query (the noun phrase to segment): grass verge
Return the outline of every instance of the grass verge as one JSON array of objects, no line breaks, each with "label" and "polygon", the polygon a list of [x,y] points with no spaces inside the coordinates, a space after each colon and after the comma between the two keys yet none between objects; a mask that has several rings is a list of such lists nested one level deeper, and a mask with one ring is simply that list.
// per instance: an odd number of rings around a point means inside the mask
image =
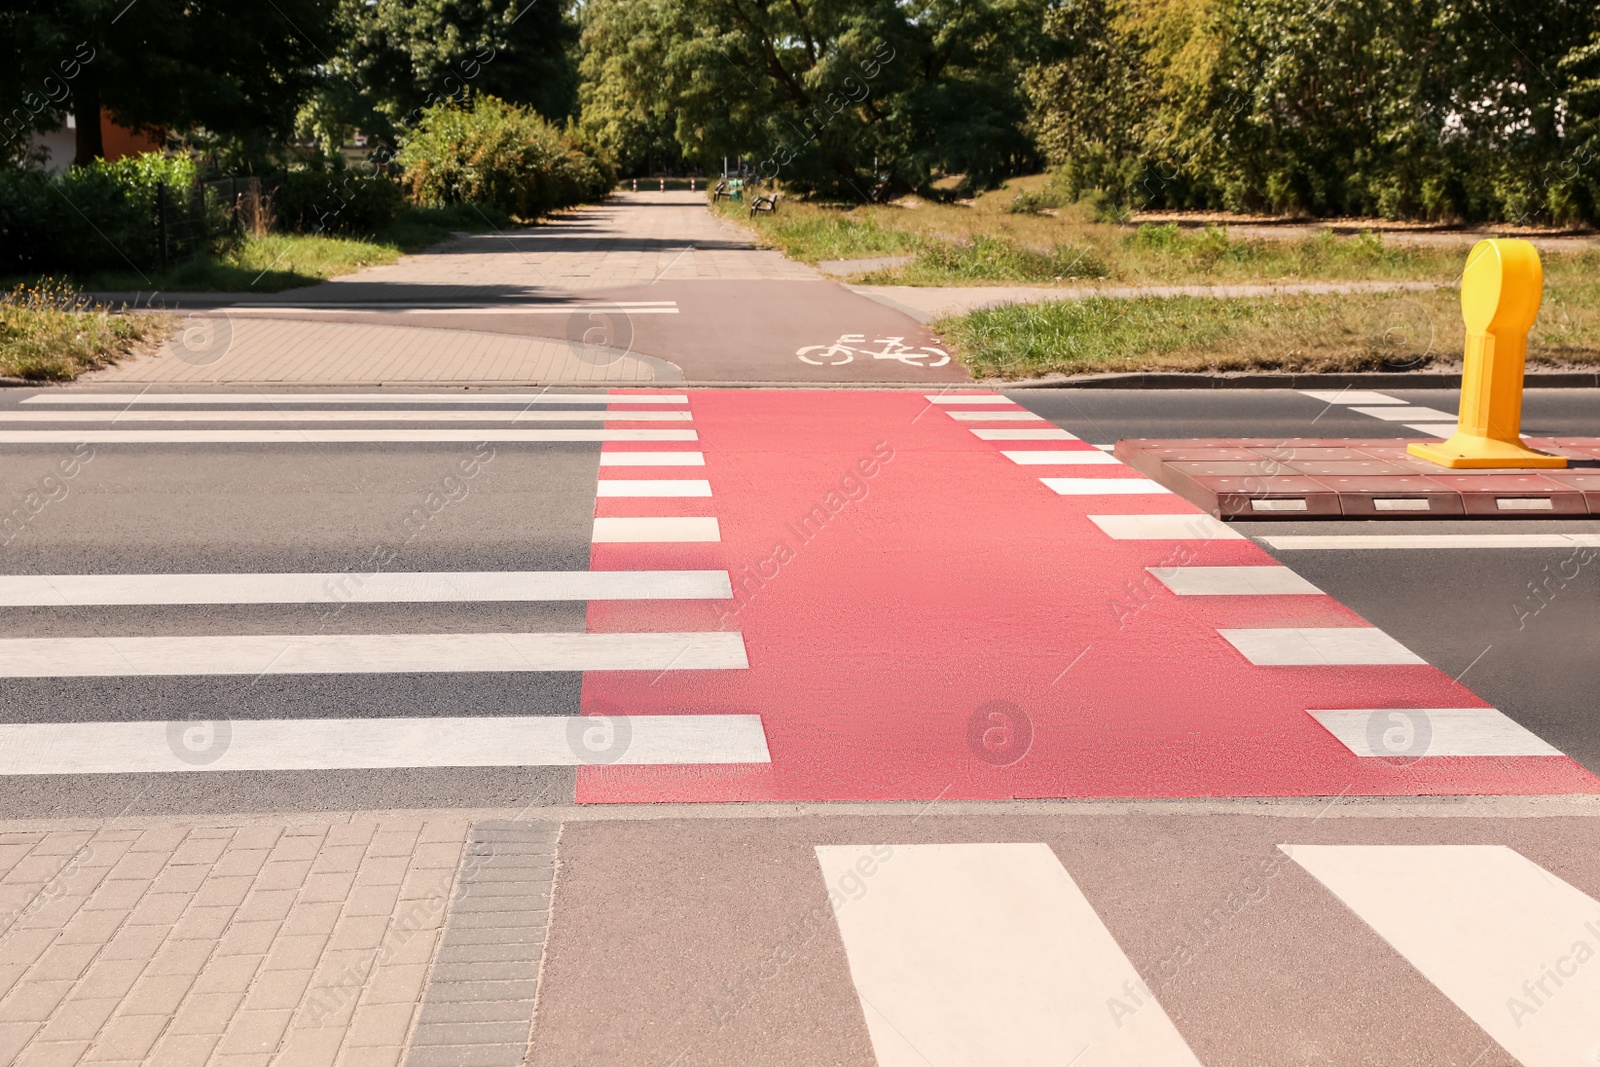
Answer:
[{"label": "grass verge", "polygon": [[948,204],[908,200],[896,205],[843,205],[784,200],[777,213],[746,219],[742,204],[723,202],[716,209],[753,226],[763,242],[804,263],[911,253],[915,258],[910,264],[859,276],[866,284],[957,285],[987,283],[1057,284],[1102,281],[1118,284],[1215,284],[1310,281],[1413,280],[1447,282],[1458,276],[1465,258],[1465,248],[1396,243],[1372,232],[1343,236],[1327,232],[1301,239],[1235,238],[1224,227],[1182,228],[1174,223],[1133,226],[1098,220],[1090,205],[1069,203],[1046,209],[1017,210],[1017,205],[1055,202],[1040,195],[1045,177],[1017,179],[970,201]]},{"label": "grass verge", "polygon": [[[979,376],[1007,378],[1136,371],[1222,372],[1235,371],[1339,372],[1418,369],[1460,360],[1464,335],[1457,292],[1443,288],[1437,292],[1235,299],[1189,297],[1120,299],[1102,298],[996,308],[942,320],[934,325],[956,356]],[[1530,338],[1529,363],[1536,366],[1600,366],[1600,281],[1563,271],[1548,279],[1545,302]]]},{"label": "grass verge", "polygon": [[275,234],[242,237],[227,251],[199,256],[161,271],[115,271],[71,276],[68,283],[88,291],[277,292],[312,284],[367,267],[392,263],[405,254],[442,242],[457,232],[487,232],[516,223],[493,209],[462,205],[439,209],[407,209],[384,231],[370,236],[319,234]]},{"label": "grass verge", "polygon": [[80,291],[52,279],[30,286],[18,286],[0,296],[0,375],[39,381],[65,381],[156,344],[170,330],[172,321],[164,316],[116,314],[85,299]]}]

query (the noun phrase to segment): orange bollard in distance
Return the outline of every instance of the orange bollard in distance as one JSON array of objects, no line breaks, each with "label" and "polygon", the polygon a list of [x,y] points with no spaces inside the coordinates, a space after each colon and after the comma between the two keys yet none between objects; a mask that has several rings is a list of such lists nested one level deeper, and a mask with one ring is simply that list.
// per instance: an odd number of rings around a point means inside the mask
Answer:
[{"label": "orange bollard in distance", "polygon": [[1537,251],[1529,241],[1490,239],[1478,242],[1471,250],[1462,280],[1461,301],[1466,331],[1463,378],[1457,432],[1444,442],[1408,445],[1408,453],[1447,468],[1565,468],[1567,459],[1528,448],[1519,436],[1527,336],[1539,309],[1542,292],[1542,269]]}]

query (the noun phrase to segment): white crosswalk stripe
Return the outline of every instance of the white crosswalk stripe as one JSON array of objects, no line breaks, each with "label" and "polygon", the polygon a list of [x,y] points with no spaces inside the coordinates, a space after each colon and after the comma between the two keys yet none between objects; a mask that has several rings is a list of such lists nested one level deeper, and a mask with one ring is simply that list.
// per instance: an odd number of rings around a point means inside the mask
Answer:
[{"label": "white crosswalk stripe", "polygon": [[0,576],[0,607],[48,606],[505,602],[645,599],[721,599],[733,596],[727,571],[520,571],[498,572],[381,572],[366,574],[351,572],[311,573],[247,573]]},{"label": "white crosswalk stripe", "polygon": [[1260,666],[1314,665],[1388,665],[1425,664],[1423,660],[1382,630],[1369,626],[1325,628],[1288,628],[1222,629],[1217,632],[1253,664]]},{"label": "white crosswalk stripe", "polygon": [[603,478],[598,483],[598,496],[604,498],[637,497],[666,498],[708,497],[712,495],[709,481],[702,479],[619,479]]},{"label": "white crosswalk stripe", "polygon": [[687,633],[463,633],[330,635],[126,636],[0,639],[0,677],[62,677],[437,673],[742,669],[749,666],[741,633],[712,631]]},{"label": "white crosswalk stripe", "polygon": [[974,428],[970,430],[979,440],[994,441],[1057,440],[1079,440],[1076,436],[1063,429],[1057,428],[1025,429],[989,428]]},{"label": "white crosswalk stripe", "polygon": [[1242,540],[1244,536],[1210,515],[1196,513],[1184,514],[1091,515],[1087,517],[1106,534],[1116,540],[1202,540],[1225,539]]},{"label": "white crosswalk stripe", "polygon": [[26,405],[55,406],[131,406],[192,405],[221,407],[240,405],[320,405],[343,404],[467,406],[478,405],[553,405],[557,404],[632,405],[687,405],[687,394],[523,393],[482,392],[418,393],[364,392],[356,393],[304,392],[272,393],[249,392],[183,393],[142,392],[132,393],[75,392],[39,393],[22,401]]},{"label": "white crosswalk stripe", "polygon": [[1320,595],[1322,591],[1297,573],[1284,566],[1168,566],[1145,568],[1177,596],[1289,595]]},{"label": "white crosswalk stripe", "polygon": [[1424,435],[1441,438],[1451,437],[1458,419],[1458,414],[1428,407],[1412,405],[1405,401],[1379,392],[1356,390],[1327,391],[1317,390],[1299,390],[1302,394],[1324,402],[1329,405],[1345,405],[1351,411],[1387,422],[1403,423],[1405,428]]},{"label": "white crosswalk stripe", "polygon": [[705,466],[704,453],[696,451],[623,451],[613,450],[602,452],[599,461],[601,467],[614,466]]},{"label": "white crosswalk stripe", "polygon": [[1285,845],[1280,848],[1352,911],[1524,1067],[1567,1067],[1595,1061],[1600,990],[1600,902],[1513,850],[1500,845]]},{"label": "white crosswalk stripe", "polygon": [[0,775],[78,774],[453,767],[770,763],[759,715],[732,714],[614,717],[554,716],[324,719],[0,724]]},{"label": "white crosswalk stripe", "polygon": [[1073,878],[1045,843],[822,846],[815,848],[879,1067],[924,1067],[931,1062],[968,1067],[990,1064],[1024,1067],[1098,1063],[1145,1067],[1197,1067],[1199,1062]]},{"label": "white crosswalk stripe", "polygon": [[108,423],[138,423],[213,422],[247,423],[345,422],[352,423],[390,422],[398,423],[497,422],[690,422],[693,416],[687,411],[635,410],[485,410],[297,410],[280,408],[271,410],[186,410],[0,411],[0,422]]},{"label": "white crosswalk stripe", "polygon": [[1058,494],[1074,496],[1099,495],[1129,495],[1170,494],[1171,490],[1147,478],[1138,477],[1134,478],[1040,478],[1043,484]]},{"label": "white crosswalk stripe", "polygon": [[[418,393],[84,393],[44,393],[27,399],[28,409],[0,410],[0,423],[19,427],[0,429],[0,445],[125,444],[598,443],[694,442],[699,439],[695,429],[642,426],[638,423],[692,423],[691,411],[671,409],[688,404],[686,394]],[[564,423],[601,423],[598,429],[553,425]],[[227,428],[200,428],[195,423],[227,423]],[[328,409],[333,404],[384,406]]]},{"label": "white crosswalk stripe", "polygon": [[1426,423],[1439,421],[1454,422],[1458,419],[1456,414],[1436,409],[1420,406],[1404,405],[1394,406],[1354,407],[1350,410],[1385,421],[1396,422],[1413,422]]},{"label": "white crosswalk stripe", "polygon": [[610,543],[620,544],[661,542],[666,543],[720,542],[719,520],[713,517],[596,517],[593,526],[592,541],[597,544]]},{"label": "white crosswalk stripe", "polygon": [[1380,392],[1349,389],[1331,391],[1311,390],[1299,390],[1302,394],[1329,404],[1358,405],[1374,405],[1378,404],[1401,405],[1407,402]]},{"label": "white crosswalk stripe", "polygon": [[1106,453],[1092,448],[1085,448],[1073,450],[1002,450],[1001,454],[1018,465],[1121,465],[1121,461]]},{"label": "white crosswalk stripe", "polygon": [[1495,708],[1315,709],[1308,713],[1355,755],[1362,757],[1465,757],[1560,756],[1561,752]]},{"label": "white crosswalk stripe", "polygon": [[1029,411],[1019,410],[984,411],[980,410],[968,411],[947,411],[946,415],[958,421],[975,421],[980,422],[1003,421],[1022,421],[1039,422],[1046,421],[1040,416]]},{"label": "white crosswalk stripe", "polygon": [[471,429],[411,427],[345,429],[266,429],[248,430],[214,429],[124,430],[0,430],[0,444],[242,444],[459,443],[590,443],[613,442],[691,442],[699,439],[695,429],[539,429],[490,427]]}]

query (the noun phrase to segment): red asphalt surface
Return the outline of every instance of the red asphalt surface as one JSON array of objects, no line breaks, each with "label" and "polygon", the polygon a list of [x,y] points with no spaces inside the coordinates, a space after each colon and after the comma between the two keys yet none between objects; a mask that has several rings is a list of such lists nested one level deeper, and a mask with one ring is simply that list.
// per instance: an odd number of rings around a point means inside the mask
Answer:
[{"label": "red asphalt surface", "polygon": [[[601,478],[707,478],[711,499],[597,499],[598,516],[715,515],[721,526],[720,544],[593,545],[593,569],[728,569],[739,594],[734,602],[590,602],[591,632],[739,630],[748,649],[748,670],[585,673],[582,702],[585,715],[760,714],[771,765],[579,767],[576,798],[582,803],[1148,797],[1600,793],[1600,780],[1567,757],[1426,757],[1406,762],[1355,756],[1308,715],[1308,709],[1483,707],[1485,702],[1432,666],[1254,666],[1217,633],[1218,628],[1362,626],[1366,621],[1328,596],[1174,596],[1145,567],[1277,564],[1250,540],[1116,541],[1088,519],[1089,515],[1201,512],[1175,495],[1057,496],[1040,477],[1131,477],[1129,467],[1020,466],[1000,450],[1092,448],[1079,441],[984,442],[973,427],[1048,428],[1048,422],[959,422],[916,392],[727,390],[690,394],[705,468],[601,468]],[[1015,706],[1008,719],[988,718],[993,700]],[[830,515],[801,529],[813,507]],[[625,445],[649,451],[696,445]]]}]

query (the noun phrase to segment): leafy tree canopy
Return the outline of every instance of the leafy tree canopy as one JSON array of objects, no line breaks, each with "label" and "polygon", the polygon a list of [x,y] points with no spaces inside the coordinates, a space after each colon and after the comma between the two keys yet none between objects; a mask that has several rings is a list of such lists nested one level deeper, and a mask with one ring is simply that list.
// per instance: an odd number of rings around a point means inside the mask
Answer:
[{"label": "leafy tree canopy", "polygon": [[723,155],[744,154],[764,176],[779,177],[798,188],[855,198],[869,195],[879,181],[890,189],[920,188],[938,173],[960,173],[981,186],[1024,168],[1033,160],[1032,143],[1022,128],[1027,112],[1021,76],[1039,51],[1046,0],[797,0],[781,4],[760,0],[588,0],[582,11],[582,123],[624,166],[634,165],[668,136],[683,155],[709,165]]},{"label": "leafy tree canopy", "polygon": [[1103,189],[1134,208],[1170,206],[1529,221],[1596,219],[1600,185],[1596,124],[1600,119],[1600,18],[1592,0],[1349,0],[1308,5],[1300,0],[1064,0],[1049,19],[1056,54],[1030,72],[1028,87],[1041,145],[1076,190]]},{"label": "leafy tree canopy", "polygon": [[331,17],[334,0],[279,0],[266,4],[240,4],[211,0],[29,0],[0,7],[0,87],[11,106],[8,116],[35,129],[58,128],[68,114],[75,114],[80,163],[100,154],[100,110],[106,110],[120,123],[132,127],[182,129],[199,126],[219,135],[282,137],[290,133],[296,109],[316,81],[316,69],[333,48]]},{"label": "leafy tree canopy", "polygon": [[508,102],[532,107],[549,120],[560,122],[576,110],[576,68],[570,52],[578,33],[558,0],[340,0],[335,20],[340,43],[314,100],[302,115],[302,128],[332,146],[356,127],[390,139],[416,124],[423,110],[446,101],[463,102],[477,94],[491,95]]}]

